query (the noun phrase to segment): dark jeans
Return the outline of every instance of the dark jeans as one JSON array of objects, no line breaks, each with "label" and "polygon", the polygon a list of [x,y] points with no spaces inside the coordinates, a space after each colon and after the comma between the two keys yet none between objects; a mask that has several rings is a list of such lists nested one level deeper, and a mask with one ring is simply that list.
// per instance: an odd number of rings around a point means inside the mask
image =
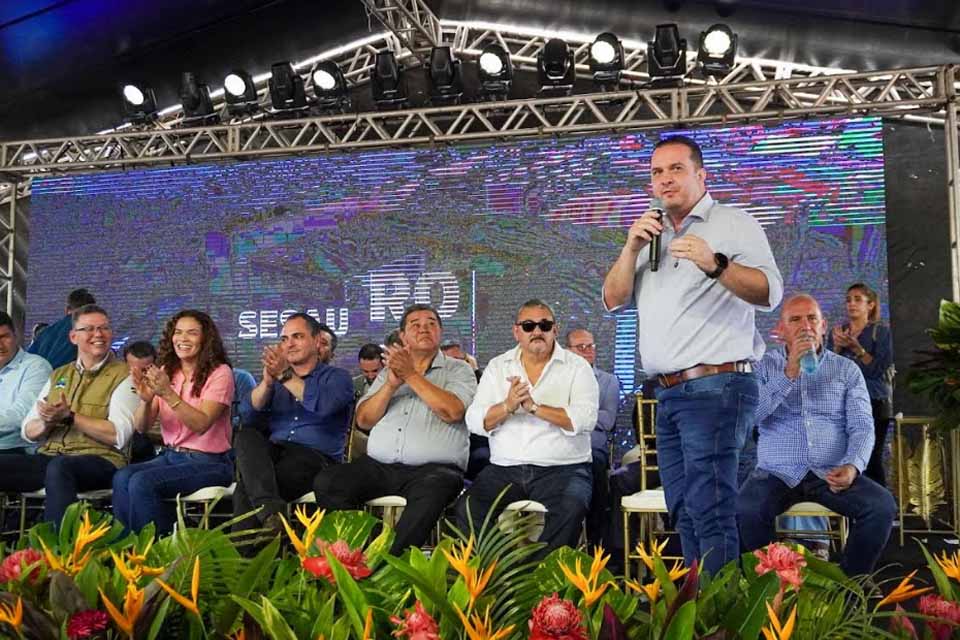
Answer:
[{"label": "dark jeans", "polygon": [[514,501],[527,499],[542,503],[548,511],[539,541],[547,543],[547,548],[541,551],[541,557],[554,549],[566,545],[576,548],[582,523],[589,507],[592,490],[592,478],[590,462],[566,465],[550,466],[522,465],[510,466],[490,465],[483,470],[459,501],[456,507],[457,526],[464,532],[468,531],[468,508],[475,528],[479,529],[501,491],[509,487],[490,519],[495,519],[507,504]]},{"label": "dark jeans", "polygon": [[739,545],[736,523],[737,476],[740,451],[753,424],[758,398],[758,386],[753,373],[726,373],[699,378],[657,391],[658,407],[656,429],[658,463],[667,505],[671,519],[680,535],[686,565],[699,558],[703,568],[714,575],[727,563],[739,557]]},{"label": "dark jeans", "polygon": [[0,492],[30,492],[45,488],[46,492],[44,511],[44,520],[59,526],[66,508],[76,500],[79,492],[108,489],[117,469],[109,460],[95,455],[59,456],[10,454],[0,456]]},{"label": "dark jeans", "polygon": [[445,464],[427,464],[414,466],[401,464],[385,464],[365,455],[349,463],[330,466],[318,474],[313,483],[318,508],[330,511],[360,509],[366,501],[385,495],[401,495],[408,502],[395,528],[395,537],[391,553],[399,556],[410,546],[421,546],[427,541],[434,526],[448,505],[457,497],[463,486],[463,472],[454,466]]},{"label": "dark jeans", "polygon": [[739,527],[744,550],[750,551],[763,547],[775,539],[775,518],[796,502],[813,501],[850,519],[850,530],[841,565],[844,571],[850,576],[870,573],[887,542],[897,508],[891,492],[861,474],[847,490],[837,493],[832,492],[826,482],[812,473],[808,473],[798,486],[792,489],[776,476],[757,468],[742,489],[737,501]]},{"label": "dark jeans", "polygon": [[[611,497],[609,475],[609,454],[607,448],[592,448],[592,454],[591,473],[592,477],[592,496],[586,520],[586,526],[587,540],[590,547],[602,546],[607,536],[607,529],[610,523],[611,505]],[[618,514],[621,510],[618,503],[613,507]]]},{"label": "dark jeans", "polygon": [[335,463],[333,459],[318,450],[296,443],[277,443],[270,441],[264,433],[248,427],[235,432],[233,443],[236,458],[237,482],[233,498],[234,516],[240,516],[262,506],[262,510],[252,518],[248,518],[234,525],[234,531],[246,530],[257,527],[273,514],[285,513],[287,504],[313,490],[313,480],[320,471]]},{"label": "dark jeans", "polygon": [[233,481],[234,472],[230,452],[218,454],[195,452],[178,452],[171,449],[164,449],[159,456],[147,462],[128,466],[117,472],[113,479],[113,506],[115,518],[132,530],[139,532],[148,522],[154,522],[157,535],[170,533],[176,520],[176,503],[172,501],[178,494],[187,495],[207,486],[229,486]]},{"label": "dark jeans", "polygon": [[886,479],[883,464],[883,458],[890,419],[889,404],[884,400],[871,399],[871,404],[875,429],[875,443],[867,466],[864,472],[866,476],[884,487],[886,486]]}]

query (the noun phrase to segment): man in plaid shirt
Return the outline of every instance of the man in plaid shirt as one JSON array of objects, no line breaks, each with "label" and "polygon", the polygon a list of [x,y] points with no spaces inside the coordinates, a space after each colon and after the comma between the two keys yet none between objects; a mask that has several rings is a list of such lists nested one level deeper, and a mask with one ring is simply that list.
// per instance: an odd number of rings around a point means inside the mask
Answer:
[{"label": "man in plaid shirt", "polygon": [[[870,457],[874,439],[870,399],[861,371],[853,362],[823,347],[826,323],[816,299],[801,293],[790,298],[782,307],[778,332],[784,341],[782,348],[768,351],[757,367],[760,394],[756,417],[759,433],[757,468],[742,487],[736,504],[742,545],[748,551],[765,546],[775,538],[775,518],[797,502],[813,501],[851,520],[850,534],[840,565],[849,576],[871,572],[888,539],[896,511],[896,504],[889,491],[862,474]],[[813,349],[819,364],[813,373],[801,372],[800,357]]]}]

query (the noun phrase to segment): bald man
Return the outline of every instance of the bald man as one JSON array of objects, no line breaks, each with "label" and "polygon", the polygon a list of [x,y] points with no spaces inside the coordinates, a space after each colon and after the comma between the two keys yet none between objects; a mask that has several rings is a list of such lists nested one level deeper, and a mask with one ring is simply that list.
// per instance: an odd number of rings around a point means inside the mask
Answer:
[{"label": "bald man", "polygon": [[[759,429],[757,467],[742,487],[736,503],[741,542],[747,552],[762,547],[775,540],[775,518],[797,502],[813,501],[851,520],[851,530],[840,566],[849,576],[871,573],[889,537],[897,508],[889,491],[862,474],[871,455],[874,438],[870,399],[862,373],[853,362],[822,347],[827,326],[818,302],[807,294],[791,296],[783,306],[777,330],[785,345],[766,354],[757,367],[760,390],[756,419]],[[803,372],[800,363],[803,354],[814,351],[818,365],[812,373]]]}]

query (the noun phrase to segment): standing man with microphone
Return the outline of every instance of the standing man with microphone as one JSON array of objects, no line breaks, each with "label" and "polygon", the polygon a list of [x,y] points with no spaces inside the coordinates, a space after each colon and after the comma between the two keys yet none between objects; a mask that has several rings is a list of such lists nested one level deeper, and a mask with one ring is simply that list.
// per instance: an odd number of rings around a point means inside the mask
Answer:
[{"label": "standing man with microphone", "polygon": [[[752,216],[741,210],[716,203],[707,191],[702,152],[696,142],[685,136],[673,136],[656,143],[651,160],[652,194],[661,201],[664,215],[661,223],[657,210],[648,211],[631,225],[623,249],[604,280],[602,298],[608,312],[634,302],[638,315],[638,348],[645,371],[658,377],[657,448],[661,479],[671,519],[680,534],[686,565],[697,559],[713,574],[739,555],[736,510],[738,454],[753,423],[759,389],[751,367],[764,353],[765,345],[755,326],[754,309],[770,311],[781,302],[783,281],[762,228]],[[653,238],[659,238],[665,250],[658,268],[654,268]]]}]

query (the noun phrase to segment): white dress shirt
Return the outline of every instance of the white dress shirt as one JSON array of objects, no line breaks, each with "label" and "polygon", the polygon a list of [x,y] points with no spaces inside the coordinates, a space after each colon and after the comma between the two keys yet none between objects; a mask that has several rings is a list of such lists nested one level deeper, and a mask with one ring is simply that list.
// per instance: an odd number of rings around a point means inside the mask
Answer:
[{"label": "white dress shirt", "polygon": [[510,388],[509,377],[516,376],[529,385],[530,381],[520,360],[520,346],[492,359],[485,369],[475,397],[466,414],[466,422],[470,432],[489,437],[490,462],[503,467],[526,464],[542,466],[567,465],[591,461],[591,433],[597,421],[599,400],[598,385],[592,369],[585,359],[562,348],[557,344],[536,385],[530,385],[532,400],[538,404],[565,410],[574,428],[569,431],[526,412],[521,408],[489,432],[484,427],[484,418],[491,407],[504,401]]}]

